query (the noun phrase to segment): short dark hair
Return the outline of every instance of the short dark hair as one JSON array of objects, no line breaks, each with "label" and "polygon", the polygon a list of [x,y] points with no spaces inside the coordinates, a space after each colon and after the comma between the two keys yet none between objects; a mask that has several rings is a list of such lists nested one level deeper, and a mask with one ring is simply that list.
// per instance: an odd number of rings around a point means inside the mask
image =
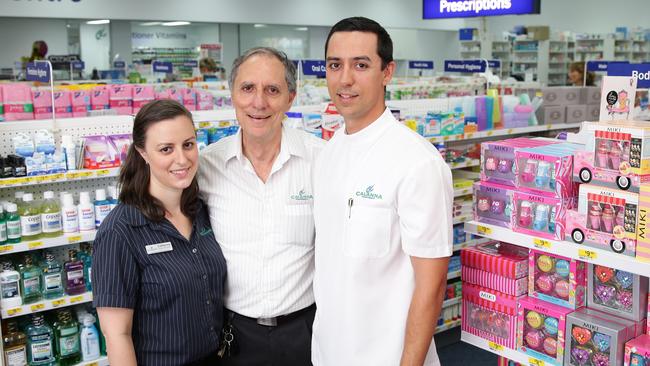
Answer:
[{"label": "short dark hair", "polygon": [[[193,123],[192,114],[182,105],[176,101],[168,99],[153,101],[145,105],[137,114],[134,120],[132,136],[133,141],[129,149],[125,161],[121,166],[119,178],[120,191],[119,200],[123,203],[137,208],[150,220],[159,222],[165,218],[165,211],[163,203],[149,193],[150,175],[150,168],[136,148],[144,149],[147,129],[156,123],[181,116],[187,117]],[[181,198],[181,212],[191,219],[195,217],[198,210],[198,185],[197,180],[195,176],[189,187],[183,190]]]},{"label": "short dark hair", "polygon": [[377,22],[368,18],[362,17],[351,17],[342,20],[335,24],[331,29],[327,37],[325,45],[325,55],[327,58],[327,50],[330,39],[335,32],[351,32],[355,31],[372,33],[377,35],[377,53],[382,61],[381,69],[384,70],[389,63],[393,61],[393,45],[391,37],[385,29]]}]

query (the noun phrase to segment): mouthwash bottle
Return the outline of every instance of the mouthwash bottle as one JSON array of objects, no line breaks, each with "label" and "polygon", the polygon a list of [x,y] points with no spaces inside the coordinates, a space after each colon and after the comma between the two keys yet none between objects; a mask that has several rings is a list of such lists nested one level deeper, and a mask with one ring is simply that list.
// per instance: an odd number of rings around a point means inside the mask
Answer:
[{"label": "mouthwash bottle", "polygon": [[54,191],[46,191],[44,194],[44,200],[40,208],[41,212],[42,234],[43,237],[56,237],[62,235],[62,225],[61,208],[57,199],[55,199]]},{"label": "mouthwash bottle", "polygon": [[85,243],[80,245],[81,251],[77,255],[78,259],[83,262],[84,266],[84,277],[86,285],[86,290],[90,292],[92,291],[92,282],[91,278],[92,270],[92,245]]},{"label": "mouthwash bottle", "polygon": [[40,210],[33,200],[33,194],[29,193],[25,193],[22,198],[22,202],[18,209],[18,213],[20,216],[22,241],[29,241],[38,239],[41,234],[41,219]]},{"label": "mouthwash bottle", "polygon": [[105,189],[97,189],[95,192],[95,200],[94,204],[95,212],[95,224],[96,228],[99,228],[101,224],[108,215],[111,209],[110,202],[107,198]]},{"label": "mouthwash bottle", "polygon": [[99,333],[95,325],[95,320],[93,316],[89,314],[87,314],[82,317],[82,324],[83,326],[80,333],[82,357],[83,361],[85,362],[94,360],[100,357],[100,340]]},{"label": "mouthwash bottle", "polygon": [[107,188],[107,192],[109,197],[110,208],[111,210],[115,208],[118,204],[119,203],[118,199],[119,195],[118,193],[117,186],[113,185],[109,185]]},{"label": "mouthwash bottle", "polygon": [[23,266],[19,270],[21,278],[20,284],[23,297],[23,304],[28,304],[36,302],[42,299],[41,284],[41,269],[33,264],[33,259],[31,255],[25,255],[23,259]]},{"label": "mouthwash bottle", "polygon": [[54,351],[54,335],[52,329],[46,323],[43,315],[40,313],[31,315],[31,324],[27,326],[26,332],[27,334],[27,358],[30,366],[52,366],[56,364],[56,359]]},{"label": "mouthwash bottle", "polygon": [[19,329],[17,320],[11,320],[6,323],[6,326],[3,332],[3,342],[4,364],[6,366],[22,366],[27,365],[27,335]]},{"label": "mouthwash bottle", "polygon": [[7,243],[7,232],[6,217],[2,205],[0,205],[0,245],[3,245]]},{"label": "mouthwash bottle", "polygon": [[43,277],[42,282],[43,286],[42,291],[44,299],[51,299],[61,297],[64,295],[63,277],[62,265],[57,261],[52,253],[47,253],[45,256],[45,262],[42,268],[42,275]]},{"label": "mouthwash bottle", "polygon": [[13,203],[8,203],[7,206],[6,222],[7,228],[7,243],[11,244],[15,243],[19,243],[21,240],[21,220],[19,215],[17,211],[17,205]]},{"label": "mouthwash bottle", "polygon": [[2,263],[2,272],[0,272],[0,290],[1,294],[0,303],[0,308],[5,310],[17,307],[22,305],[21,288],[20,290],[21,277],[19,272],[15,270],[11,262],[6,262]]},{"label": "mouthwash bottle", "polygon": [[66,293],[69,295],[77,295],[86,292],[86,288],[84,276],[84,267],[83,263],[78,259],[76,250],[69,250],[69,260],[64,265],[66,277]]},{"label": "mouthwash bottle", "polygon": [[81,361],[81,350],[79,328],[78,323],[73,318],[70,309],[62,309],[57,312],[57,319],[54,325],[54,330],[56,349],[58,356],[59,366],[67,366],[76,364]]}]

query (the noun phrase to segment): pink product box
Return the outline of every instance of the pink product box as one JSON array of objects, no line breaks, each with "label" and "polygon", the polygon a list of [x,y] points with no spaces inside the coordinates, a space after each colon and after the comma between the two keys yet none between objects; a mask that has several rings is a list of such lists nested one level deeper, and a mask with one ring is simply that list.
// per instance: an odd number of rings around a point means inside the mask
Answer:
[{"label": "pink product box", "polygon": [[529,283],[528,292],[529,296],[571,309],[576,309],[586,305],[586,299],[587,269],[585,263],[564,257],[550,254],[536,250],[531,250],[529,257]]},{"label": "pink product box", "polygon": [[635,321],[639,321],[646,317],[647,308],[648,286],[648,278],[635,274],[616,269],[598,265],[588,264],[588,281],[587,304],[588,307],[608,313],[627,319]]},{"label": "pink product box", "polygon": [[547,197],[536,194],[515,191],[513,197],[512,227],[513,231],[541,238],[556,240],[563,240],[565,235],[565,224],[566,208],[561,200],[557,198]]},{"label": "pink product box", "polygon": [[625,347],[624,366],[643,366],[650,365],[650,335],[644,334],[625,343]]},{"label": "pink product box", "polygon": [[202,90],[198,90],[196,91],[197,101],[197,110],[213,110],[214,108],[214,97],[210,92]]},{"label": "pink product box", "polygon": [[41,89],[37,89],[33,91],[34,119],[40,120],[52,118],[52,95],[50,90]]},{"label": "pink product box", "polygon": [[512,187],[505,186],[486,182],[475,182],[474,187],[473,204],[475,220],[483,223],[511,228],[512,224],[513,198],[514,192]]},{"label": "pink product box", "polygon": [[527,138],[515,138],[506,140],[498,141],[485,142],[481,144],[481,181],[501,184],[511,186],[515,186],[516,180],[514,168],[515,154],[516,150],[523,148],[542,146],[554,143],[553,141]]},{"label": "pink product box", "polygon": [[133,113],[137,114],[142,107],[146,104],[156,99],[155,91],[153,85],[133,85]]},{"label": "pink product box", "polygon": [[519,279],[513,279],[497,275],[497,274],[470,267],[462,266],[462,281],[488,288],[493,289],[502,293],[513,296],[519,296],[526,295],[528,288],[528,278],[524,277]]},{"label": "pink product box", "polygon": [[572,310],[536,299],[528,297],[524,297],[518,301],[518,314],[517,347],[523,352],[546,363],[554,365],[562,365],[564,356],[564,349],[565,327],[566,317]]},{"label": "pink product box", "polygon": [[100,110],[109,109],[110,105],[109,98],[109,89],[105,86],[96,86],[91,92],[90,90],[91,96],[90,101],[92,110]]},{"label": "pink product box", "polygon": [[54,102],[55,114],[57,118],[69,118],[73,116],[71,98],[71,91],[62,90],[60,91],[54,91]]},{"label": "pink product box", "polygon": [[492,241],[491,242],[480,244],[473,247],[467,248],[461,250],[461,263],[463,267],[471,267],[512,279],[519,279],[528,276],[528,249],[511,244]]},{"label": "pink product box", "polygon": [[79,90],[75,90],[71,92],[72,113],[73,117],[85,117],[88,115],[88,111],[91,109],[90,98],[90,93],[93,91]]},{"label": "pink product box", "polygon": [[467,283],[463,283],[462,290],[462,307],[462,317],[461,326],[464,331],[488,340],[512,349],[516,348],[517,332],[517,302],[525,296],[517,297],[501,293],[497,291]]},{"label": "pink product box", "polygon": [[133,86],[129,84],[119,84],[115,85],[109,85],[109,101],[110,109],[116,110],[118,114],[123,115],[129,115],[133,113]]},{"label": "pink product box", "polygon": [[168,89],[168,93],[169,99],[172,99],[179,102],[179,103],[183,104],[183,96],[181,90],[181,89],[173,87]]},{"label": "pink product box", "polygon": [[560,198],[567,203],[568,208],[574,207],[578,192],[577,189],[578,185],[573,181],[573,154],[582,149],[582,145],[567,143],[561,143],[552,145],[518,150],[515,154],[516,185],[520,190],[547,196]]},{"label": "pink product box", "polygon": [[28,85],[24,84],[5,84],[1,86],[3,90],[4,120],[8,121],[23,120],[29,120],[34,119],[32,91]]},{"label": "pink product box", "polygon": [[193,111],[197,110],[196,92],[194,89],[188,88],[182,88],[184,89],[180,89],[180,91],[182,98],[182,102],[183,104],[188,110]]},{"label": "pink product box", "polygon": [[567,317],[564,361],[564,365],[578,366],[593,365],[622,365],[624,358],[624,347],[626,342],[635,337],[635,330],[636,326],[633,322],[587,308],[583,308],[570,313]]}]

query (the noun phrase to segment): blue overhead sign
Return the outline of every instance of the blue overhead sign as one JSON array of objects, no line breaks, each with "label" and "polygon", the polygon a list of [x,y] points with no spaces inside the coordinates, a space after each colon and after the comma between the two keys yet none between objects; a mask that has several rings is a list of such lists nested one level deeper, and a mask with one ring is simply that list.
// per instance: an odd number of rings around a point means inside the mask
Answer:
[{"label": "blue overhead sign", "polygon": [[72,61],[71,64],[72,69],[76,71],[80,71],[85,69],[85,63],[82,61]]},{"label": "blue overhead sign", "polygon": [[485,72],[486,68],[486,62],[483,60],[444,60],[444,71],[447,72],[472,73],[478,73]]},{"label": "blue overhead sign", "polygon": [[488,60],[488,64],[490,68],[500,68],[501,66],[501,61],[499,60]]},{"label": "blue overhead sign", "polygon": [[594,72],[607,72],[608,66],[611,64],[627,64],[630,62],[626,61],[610,61],[596,60],[586,61],[586,67],[587,71]]},{"label": "blue overhead sign", "polygon": [[190,67],[198,67],[198,61],[194,60],[191,60],[183,62],[183,66]]},{"label": "blue overhead sign", "polygon": [[423,0],[423,19],[460,18],[509,15],[530,14],[540,14],[540,0]]},{"label": "blue overhead sign", "polygon": [[325,77],[326,73],[326,64],[324,60],[301,60],[302,67],[302,71],[304,75],[309,75]]},{"label": "blue overhead sign", "polygon": [[166,62],[154,61],[152,62],[153,72],[168,73],[172,73],[173,71],[173,66],[171,62]]},{"label": "blue overhead sign", "polygon": [[631,76],[637,79],[637,89],[644,88],[650,88],[650,63],[633,64],[613,63],[608,64],[607,75],[610,76]]},{"label": "blue overhead sign", "polygon": [[50,81],[50,68],[48,62],[34,62],[26,64],[26,80],[31,81],[36,81],[46,83]]},{"label": "blue overhead sign", "polygon": [[118,69],[123,69],[127,66],[126,65],[125,61],[114,61],[113,64],[113,68]]},{"label": "blue overhead sign", "polygon": [[434,68],[434,62],[432,61],[409,61],[408,65],[409,69],[420,69],[433,70]]}]

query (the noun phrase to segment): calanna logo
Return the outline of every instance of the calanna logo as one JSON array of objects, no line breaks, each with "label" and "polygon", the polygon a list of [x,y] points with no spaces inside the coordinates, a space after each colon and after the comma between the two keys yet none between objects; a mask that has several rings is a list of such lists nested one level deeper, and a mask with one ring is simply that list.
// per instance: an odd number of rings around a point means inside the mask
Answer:
[{"label": "calanna logo", "polygon": [[374,185],[371,185],[367,187],[365,192],[359,191],[356,192],[356,196],[359,196],[366,199],[376,200],[377,199],[383,199],[383,196],[380,194],[374,193]]},{"label": "calanna logo", "polygon": [[298,194],[296,195],[291,195],[291,199],[296,200],[303,201],[313,199],[313,195],[309,194],[305,194],[304,190],[300,190]]}]

